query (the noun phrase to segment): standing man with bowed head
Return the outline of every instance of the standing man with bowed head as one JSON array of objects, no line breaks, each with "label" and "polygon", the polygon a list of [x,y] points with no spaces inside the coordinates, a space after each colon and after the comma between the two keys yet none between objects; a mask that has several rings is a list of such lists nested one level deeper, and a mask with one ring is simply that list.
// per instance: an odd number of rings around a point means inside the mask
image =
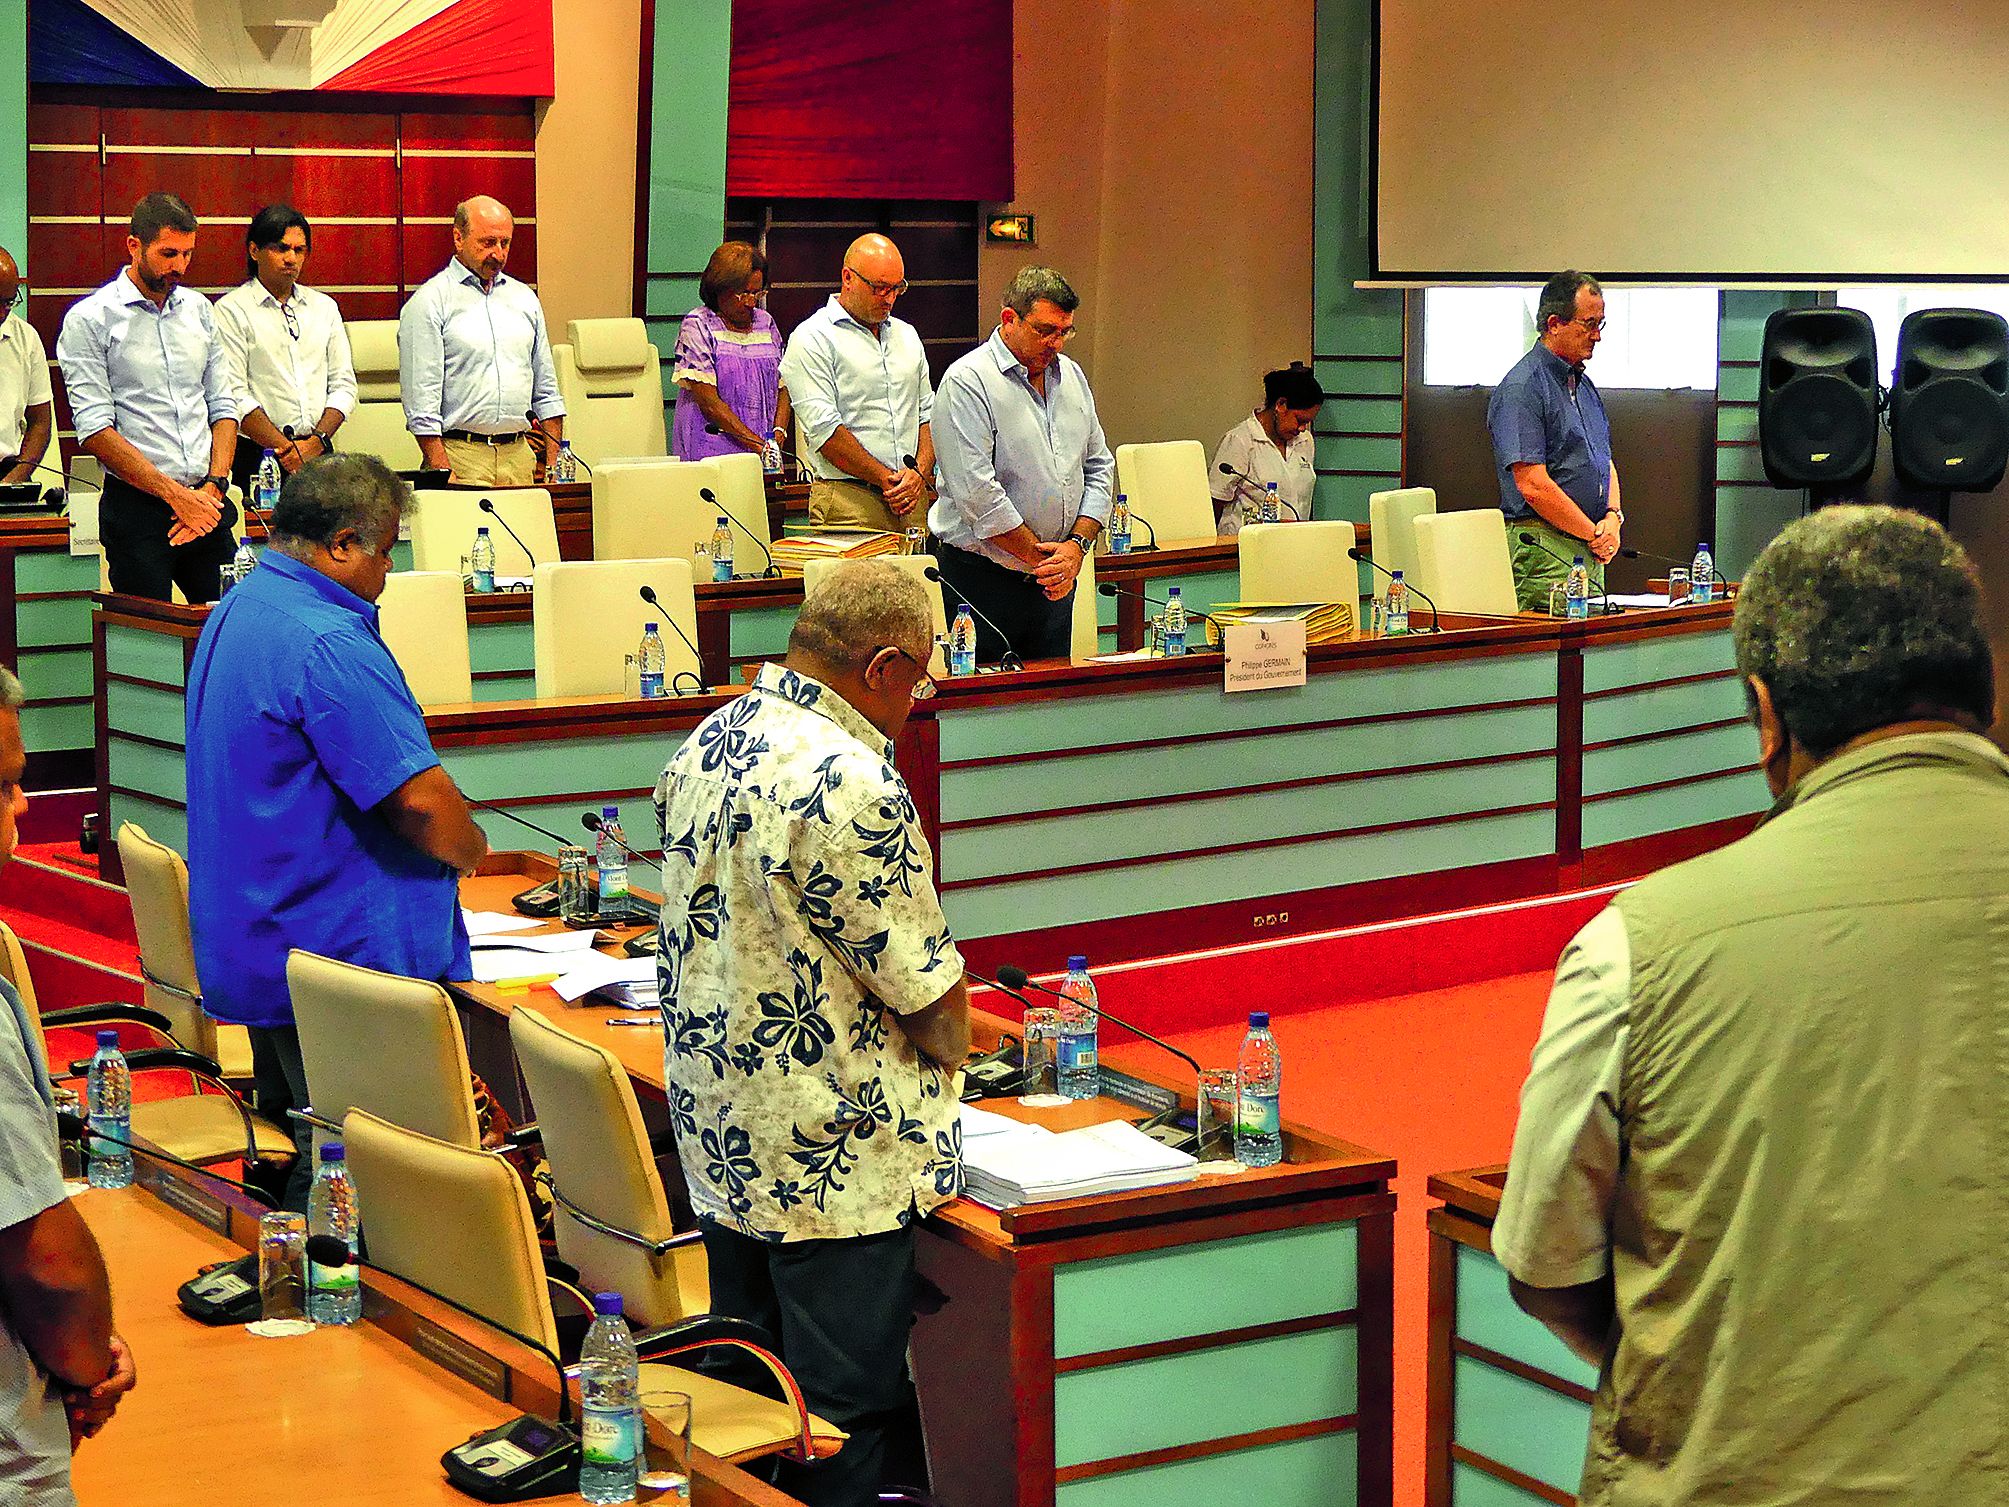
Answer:
[{"label": "standing man with bowed head", "polygon": [[[411,488],[375,457],[349,454],[313,460],[287,480],[271,518],[271,537],[255,568],[208,617],[190,662],[186,707],[188,865],[194,949],[208,1014],[250,1028],[257,1106],[276,1123],[310,1103],[285,976],[287,952],[297,948],[380,971],[434,981],[471,976],[469,945],[458,902],[457,877],[471,872],[488,850],[485,838],[430,742],[421,711],[379,631],[377,610],[403,517],[414,504]],[[311,1131],[302,1123],[284,1206],[304,1210],[311,1173]]]},{"label": "standing man with bowed head", "polygon": [[400,384],[408,428],[418,443],[426,468],[451,470],[454,481],[477,486],[528,487],[543,471],[526,436],[533,419],[554,454],[562,437],[564,412],[544,316],[535,291],[504,273],[515,228],[511,211],[492,198],[480,195],[456,206],[452,233],[453,256],[445,268],[417,290],[402,311],[399,324]]},{"label": "standing man with bowed head", "polygon": [[24,299],[18,265],[6,248],[0,248],[0,485],[33,481],[53,435],[53,397],[45,348],[39,335],[17,309]]},{"label": "standing man with bowed head", "polygon": [[925,349],[916,329],[891,313],[908,286],[902,255],[889,238],[873,232],[854,240],[843,258],[839,291],[792,332],[779,372],[798,420],[798,449],[812,474],[810,516],[813,523],[903,532],[922,523],[936,454],[930,424],[933,402]]},{"label": "standing man with bowed head", "polygon": [[57,351],[79,444],[105,467],[99,528],[112,590],[167,601],[177,586],[191,604],[209,603],[219,596],[221,568],[235,550],[231,527],[237,511],[226,495],[237,436],[236,403],[229,390],[227,353],[216,334],[211,306],[201,294],[182,286],[197,245],[197,220],[187,204],[172,194],[154,192],[135,205],[126,244],[131,263],[108,283],[69,308],[60,331]]},{"label": "standing man with bowed head", "polygon": [[[1523,611],[1547,611],[1551,588],[1563,584],[1575,555],[1585,556],[1593,596],[1604,591],[1604,567],[1619,551],[1623,514],[1609,421],[1598,391],[1584,371],[1605,327],[1605,303],[1598,280],[1579,271],[1564,271],[1545,283],[1536,308],[1537,341],[1494,390],[1487,415],[1513,563],[1518,603]],[[1530,533],[1540,544],[1522,544],[1521,533]]]},{"label": "standing man with bowed head", "polygon": [[939,396],[941,493],[929,516],[951,613],[960,599],[975,606],[979,659],[997,659],[1010,649],[1026,660],[1069,655],[1075,578],[1111,510],[1114,465],[1083,370],[1061,352],[1074,333],[1078,295],[1051,267],[1021,268],[1006,291],[998,328],[986,343],[956,361],[945,374]]}]

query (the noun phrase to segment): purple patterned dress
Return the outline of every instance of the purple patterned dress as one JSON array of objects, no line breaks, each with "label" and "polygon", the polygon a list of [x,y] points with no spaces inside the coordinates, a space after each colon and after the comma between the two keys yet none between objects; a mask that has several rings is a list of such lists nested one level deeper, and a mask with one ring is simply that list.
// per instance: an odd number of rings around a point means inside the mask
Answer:
[{"label": "purple patterned dress", "polygon": [[[674,354],[674,380],[712,383],[729,409],[758,436],[768,437],[775,423],[783,342],[774,318],[764,309],[754,308],[750,329],[735,331],[718,313],[701,304],[684,317]],[[680,459],[691,460],[744,452],[728,435],[706,433],[707,419],[695,400],[679,385],[674,410],[673,451]]]}]

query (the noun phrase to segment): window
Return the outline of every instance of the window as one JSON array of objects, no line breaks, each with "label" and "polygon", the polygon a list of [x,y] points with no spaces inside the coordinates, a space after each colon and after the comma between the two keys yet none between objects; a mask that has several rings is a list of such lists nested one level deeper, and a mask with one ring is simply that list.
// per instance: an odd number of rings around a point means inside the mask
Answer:
[{"label": "window", "polygon": [[[1606,290],[1606,329],[1589,369],[1600,388],[1713,389],[1717,386],[1717,291],[1709,288],[1643,288]],[[1505,287],[1443,287],[1424,292],[1423,381],[1432,386],[1493,386],[1534,343],[1538,289]]]},{"label": "window", "polygon": [[1944,284],[1920,285],[1879,284],[1836,289],[1837,305],[1862,310],[1871,317],[1877,335],[1878,381],[1889,386],[1895,367],[1899,332],[1903,319],[1915,310],[1938,308],[1977,308],[2009,316],[2009,284],[1962,285]]}]

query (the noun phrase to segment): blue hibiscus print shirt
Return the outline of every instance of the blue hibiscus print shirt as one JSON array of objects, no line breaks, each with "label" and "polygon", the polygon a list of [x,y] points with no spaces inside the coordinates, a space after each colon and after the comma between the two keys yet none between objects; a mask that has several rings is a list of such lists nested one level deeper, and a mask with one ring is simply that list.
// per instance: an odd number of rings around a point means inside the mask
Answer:
[{"label": "blue hibiscus print shirt", "polygon": [[748,693],[709,716],[671,759],[655,792],[665,860],[659,964],[670,1110],[690,1196],[698,1213],[757,1238],[779,1241],[856,1237],[899,1228],[954,1196],[962,1187],[957,1084],[918,1053],[892,1017],[922,1010],[946,993],[965,972],[933,886],[933,857],[889,741],[834,690],[780,665],[768,664]]}]

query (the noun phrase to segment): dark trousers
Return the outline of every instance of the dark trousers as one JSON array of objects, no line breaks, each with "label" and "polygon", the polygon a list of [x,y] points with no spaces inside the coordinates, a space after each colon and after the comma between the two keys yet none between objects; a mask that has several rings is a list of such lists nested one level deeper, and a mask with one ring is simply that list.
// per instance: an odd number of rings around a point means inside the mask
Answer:
[{"label": "dark trousers", "polygon": [[214,602],[220,594],[222,568],[236,550],[231,528],[236,516],[234,505],[226,500],[220,522],[202,537],[183,545],[170,545],[167,538],[175,516],[166,503],[113,476],[106,476],[100,508],[100,536],[106,558],[112,590],[164,601],[171,600],[172,588],[179,586],[190,605]]},{"label": "dark trousers", "polygon": [[1023,660],[1067,658],[1071,650],[1073,593],[1058,601],[1049,600],[1036,582],[1023,572],[1002,567],[986,557],[936,540],[933,546],[943,580],[946,611],[952,623],[959,604],[970,602],[977,629],[977,657],[980,662],[997,662],[1009,648]]},{"label": "dark trousers", "polygon": [[[700,1223],[708,1260],[712,1312],[757,1323],[777,1339],[781,1357],[798,1381],[811,1410],[850,1435],[837,1456],[809,1465],[783,1461],[776,1485],[812,1507],[868,1507],[884,1482],[890,1436],[913,1426],[906,1357],[915,1290],[915,1230],[911,1227],[865,1237],[773,1243],[748,1238],[706,1220]],[[756,1386],[765,1374],[743,1357],[718,1369],[733,1381]]]},{"label": "dark trousers", "polygon": [[[279,1125],[288,1125],[288,1109],[311,1107],[297,1029],[288,1027],[248,1027],[252,1052],[254,1103],[261,1115]],[[292,1122],[290,1126],[299,1154],[288,1177],[281,1207],[305,1214],[313,1171],[312,1130],[303,1122]]]}]

